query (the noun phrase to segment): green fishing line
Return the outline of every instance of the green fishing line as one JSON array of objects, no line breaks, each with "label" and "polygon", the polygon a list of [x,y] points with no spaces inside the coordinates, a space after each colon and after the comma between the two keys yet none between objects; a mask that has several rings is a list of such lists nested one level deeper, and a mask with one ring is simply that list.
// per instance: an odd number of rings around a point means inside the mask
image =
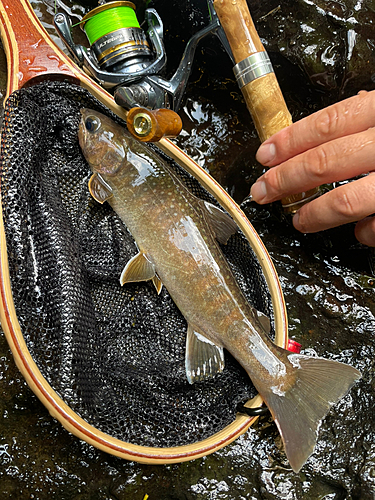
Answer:
[{"label": "green fishing line", "polygon": [[91,45],[97,41],[100,38],[107,34],[122,28],[140,28],[135,12],[131,7],[125,6],[121,6],[119,7],[115,7],[101,11],[86,21],[84,28],[86,34]]}]

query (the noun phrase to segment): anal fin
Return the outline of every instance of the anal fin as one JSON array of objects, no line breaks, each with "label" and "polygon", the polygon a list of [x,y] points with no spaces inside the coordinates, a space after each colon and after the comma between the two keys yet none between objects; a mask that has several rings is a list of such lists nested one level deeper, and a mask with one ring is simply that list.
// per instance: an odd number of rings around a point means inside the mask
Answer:
[{"label": "anal fin", "polygon": [[224,370],[224,355],[223,348],[216,345],[199,332],[189,324],[187,332],[185,365],[187,378],[190,384],[211,377]]}]

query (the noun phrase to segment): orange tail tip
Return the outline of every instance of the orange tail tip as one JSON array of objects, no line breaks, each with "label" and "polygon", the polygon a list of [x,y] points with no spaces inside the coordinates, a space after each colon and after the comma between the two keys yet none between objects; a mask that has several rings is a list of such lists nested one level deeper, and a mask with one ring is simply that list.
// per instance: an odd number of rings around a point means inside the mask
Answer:
[{"label": "orange tail tip", "polygon": [[313,358],[297,354],[289,354],[288,358],[295,370],[295,380],[293,385],[285,392],[278,391],[272,392],[272,389],[262,390],[261,394],[270,410],[283,440],[287,457],[293,470],[298,472],[313,452],[316,443],[320,422],[327,414],[331,406],[341,399],[361,376],[360,372],[351,366],[334,361],[317,358]]}]

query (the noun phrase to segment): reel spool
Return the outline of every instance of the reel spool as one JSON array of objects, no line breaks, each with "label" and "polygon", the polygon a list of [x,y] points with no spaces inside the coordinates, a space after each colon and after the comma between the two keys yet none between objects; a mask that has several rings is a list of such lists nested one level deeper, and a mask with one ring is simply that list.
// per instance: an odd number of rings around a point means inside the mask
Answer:
[{"label": "reel spool", "polygon": [[153,54],[144,32],[140,27],[135,11],[136,7],[132,2],[126,1],[118,1],[98,6],[84,16],[80,24],[81,29],[84,31],[90,44],[90,48],[95,55],[100,67],[104,69],[110,69],[115,72],[120,71],[127,66],[134,64],[148,63],[152,60]]},{"label": "reel spool", "polygon": [[[135,6],[132,2],[124,1],[114,1],[97,7],[84,16],[80,24],[87,37],[90,44],[89,48],[74,43],[71,31],[71,20],[63,13],[59,13],[54,16],[54,25],[59,35],[76,63],[85,69],[90,76],[106,89],[110,89],[142,79],[148,75],[161,73],[166,63],[166,56],[163,43],[163,24],[155,9],[146,9],[145,14],[145,19],[148,29],[146,33],[141,29],[135,13]],[[155,107],[161,107],[158,102],[154,102]]]}]

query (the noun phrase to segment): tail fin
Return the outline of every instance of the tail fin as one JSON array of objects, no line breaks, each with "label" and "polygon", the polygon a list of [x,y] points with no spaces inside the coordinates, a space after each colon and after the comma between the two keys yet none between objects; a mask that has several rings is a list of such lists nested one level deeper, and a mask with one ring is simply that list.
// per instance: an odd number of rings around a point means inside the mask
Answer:
[{"label": "tail fin", "polygon": [[261,393],[277,425],[285,446],[286,455],[293,470],[298,472],[312,453],[315,446],[320,422],[327,414],[331,406],[344,396],[352,386],[361,376],[360,372],[351,366],[334,361],[294,354],[289,354],[288,358],[294,367],[294,372],[290,375],[295,377],[294,383],[284,392],[267,389]]}]

